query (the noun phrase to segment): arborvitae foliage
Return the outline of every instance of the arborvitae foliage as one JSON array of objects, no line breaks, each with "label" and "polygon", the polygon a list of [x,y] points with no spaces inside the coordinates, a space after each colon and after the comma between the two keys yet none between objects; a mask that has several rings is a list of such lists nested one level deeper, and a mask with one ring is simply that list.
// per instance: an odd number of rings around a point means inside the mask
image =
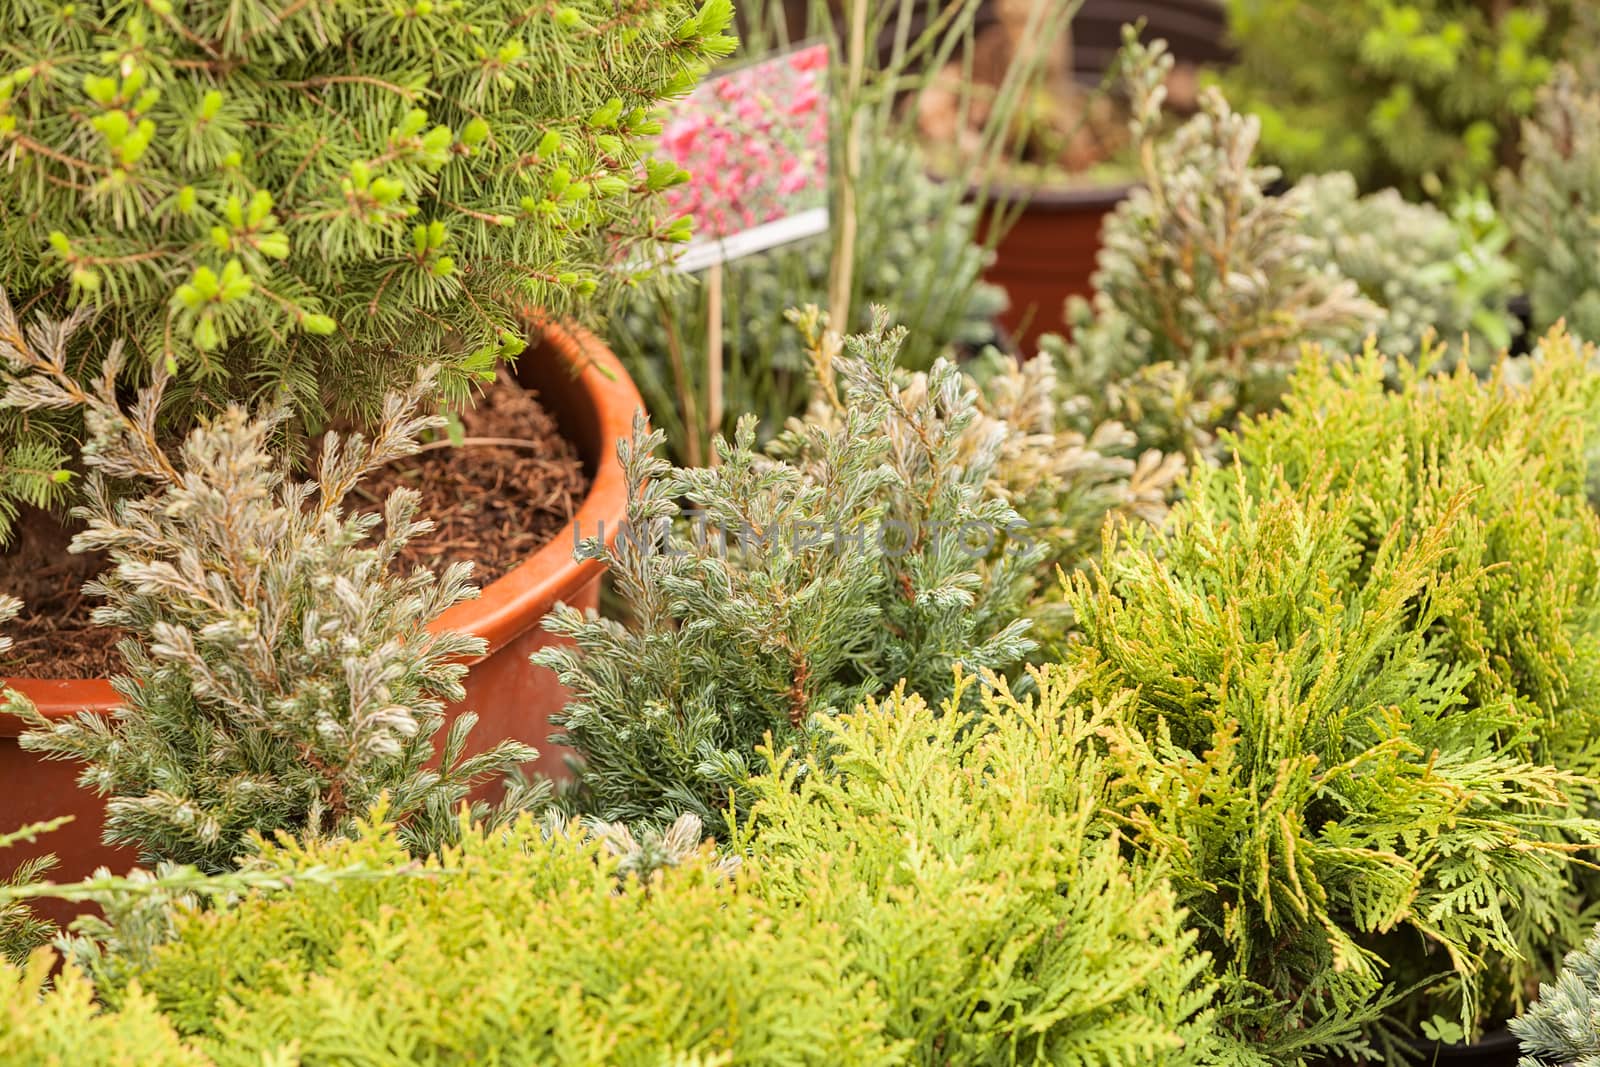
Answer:
[{"label": "arborvitae foliage", "polygon": [[1127,862],[1102,802],[1107,774],[1090,741],[1113,720],[1126,696],[1100,706],[1078,691],[1077,676],[1047,678],[1037,701],[1016,699],[1007,691],[985,695],[978,715],[961,710],[969,677],[939,712],[903,690],[824,724],[816,753],[771,755],[770,774],[753,783],[758,799],[743,829],[762,871],[757,893],[795,908],[791,922],[841,926],[853,957],[852,970],[869,976],[887,1003],[886,1032],[911,1042],[910,1062],[929,1065],[1092,1064],[1179,1067],[1207,1062],[1211,1034],[1205,966],[1158,866]]},{"label": "arborvitae foliage", "polygon": [[[1392,1038],[1435,1016],[1471,1031],[1501,991],[1486,956],[1515,957],[1530,926],[1551,925],[1568,904],[1569,840],[1595,840],[1600,826],[1574,815],[1574,800],[1594,783],[1522,757],[1511,740],[1519,720],[1512,698],[1476,699],[1479,677],[1436,636],[1448,620],[1466,615],[1482,584],[1469,492],[1457,492],[1436,515],[1369,534],[1363,494],[1315,480],[1298,489],[1264,473],[1253,486],[1239,471],[1199,467],[1163,531],[1134,528],[1109,553],[1099,577],[1076,576],[1069,594],[1083,637],[1073,659],[1106,698],[1133,689],[1135,697],[1105,733],[1128,838],[1139,850],[1170,857],[1172,877],[1221,981],[1219,1022],[1235,1044],[1229,1063],[1296,1065],[1329,1053],[1371,1054],[1389,1063],[1402,1063]],[[1442,974],[1422,992],[1412,982]]]},{"label": "arborvitae foliage", "polygon": [[1524,158],[1517,175],[1503,174],[1498,191],[1514,237],[1516,252],[1532,306],[1535,325],[1542,329],[1562,319],[1584,339],[1600,339],[1600,85],[1585,85],[1572,69],[1563,67],[1540,96],[1536,115],[1523,125]]},{"label": "arborvitae foliage", "polygon": [[730,791],[743,787],[757,745],[770,733],[782,744],[900,679],[937,699],[949,692],[952,668],[1006,670],[1032,649],[1019,616],[1042,549],[1006,536],[1021,523],[1014,509],[983,492],[998,459],[1003,426],[973,449],[965,434],[976,417],[975,397],[954,365],[940,359],[925,377],[904,384],[894,364],[902,336],[881,321],[874,333],[852,338],[835,366],[839,417],[795,425],[774,443],[775,456],[756,451],[754,420],[744,419],[733,442],[718,441],[719,465],[708,469],[676,468],[653,455],[663,436],[640,428],[621,454],[631,489],[626,529],[611,550],[592,540],[586,550],[607,563],[628,615],[626,623],[590,618],[560,607],[545,624],[577,645],[537,654],[573,692],[555,739],[574,746],[582,758],[579,780],[588,812],[605,820],[668,822],[686,810],[720,832]]},{"label": "arborvitae foliage", "polygon": [[1556,981],[1541,984],[1536,1001],[1521,1018],[1513,1020],[1510,1025],[1525,1054],[1520,1061],[1522,1067],[1597,1067],[1600,1063],[1600,932],[1596,932],[1585,945],[1569,954]]},{"label": "arborvitae foliage", "polygon": [[[614,272],[631,243],[686,236],[654,208],[654,193],[682,174],[643,156],[655,102],[691,86],[708,61],[731,50],[729,0],[710,0],[699,12],[686,0],[618,7],[606,0],[530,5],[512,0],[363,0],[285,5],[264,0],[153,0],[149,3],[3,1],[0,22],[13,29],[0,58],[0,283],[24,306],[59,316],[82,303],[106,309],[98,338],[81,338],[83,364],[92,375],[111,338],[131,338],[133,371],[167,361],[189,391],[251,399],[285,387],[297,411],[378,417],[384,392],[411,382],[420,364],[444,360],[457,387],[521,346],[518,310],[529,303],[562,310]],[[32,448],[51,443],[30,425],[11,422],[3,438],[10,467],[28,467]]]},{"label": "arborvitae foliage", "polygon": [[[1448,567],[1466,583],[1466,595],[1439,611],[1432,622],[1434,648],[1443,663],[1471,670],[1467,715],[1489,707],[1496,716],[1511,714],[1498,733],[1503,747],[1525,759],[1596,778],[1600,771],[1600,520],[1586,498],[1586,449],[1600,423],[1600,377],[1592,371],[1593,350],[1580,351],[1565,334],[1545,337],[1531,360],[1500,364],[1485,382],[1460,369],[1452,376],[1427,377],[1402,362],[1398,389],[1386,388],[1384,362],[1372,351],[1355,364],[1332,365],[1318,354],[1301,367],[1283,413],[1244,428],[1234,442],[1242,480],[1261,493],[1281,478],[1298,485],[1329,485],[1354,495],[1359,505],[1351,532],[1367,547],[1361,566],[1376,567],[1375,549],[1387,531],[1416,536],[1460,513],[1450,526]],[[1565,900],[1527,896],[1511,916],[1521,959],[1494,957],[1488,961],[1484,1018],[1498,1021],[1520,1006],[1530,979],[1548,973],[1594,917],[1593,876],[1583,874]],[[1421,959],[1413,964],[1419,980],[1433,967]]]},{"label": "arborvitae foliage", "polygon": [[[619,860],[598,839],[579,833],[549,835],[527,816],[502,830],[463,827],[458,844],[417,865],[390,825],[362,822],[353,840],[261,845],[260,865],[294,883],[288,892],[254,893],[208,911],[178,911],[174,939],[124,982],[102,981],[99,995],[142,1024],[152,997],[178,1033],[217,1065],[305,1062],[558,1063],[578,1065],[884,1065],[904,1062],[904,1046],[885,1034],[882,997],[855,967],[845,933],[835,921],[797,922],[795,904],[766,899],[754,869],[729,879],[725,865],[706,845],[646,879],[619,877]],[[70,1035],[26,1033],[25,1051],[77,1037],[88,1054],[114,1038],[91,1029]],[[355,869],[390,872],[382,879],[299,880],[297,872]],[[9,1000],[35,1000],[41,975],[0,986]],[[49,993],[42,1010],[60,1011],[65,993]],[[263,1059],[290,1049],[299,1059]]]},{"label": "arborvitae foliage", "polygon": [[1468,189],[1489,177],[1515,140],[1515,118],[1531,111],[1535,90],[1547,80],[1564,41],[1569,11],[1582,6],[1569,0],[1506,4],[1472,0],[1333,0],[1311,5],[1291,0],[1228,0],[1230,35],[1238,47],[1238,63],[1223,77],[1230,94],[1244,108],[1262,117],[1264,151],[1293,176],[1334,170],[1351,171],[1365,190],[1397,185],[1409,193]]},{"label": "arborvitae foliage", "polygon": [[[322,442],[314,481],[295,481],[269,445],[284,408],[253,418],[237,405],[191,432],[174,455],[165,450],[156,429],[166,375],[161,368],[125,414],[115,391],[122,347],[111,346],[98,382],[82,387],[66,363],[69,337],[89,317],[87,307],[62,324],[39,321],[20,345],[0,345],[0,355],[14,374],[4,402],[27,409],[83,408],[92,437],[84,452],[92,473],[75,548],[105,550],[111,567],[88,591],[105,599],[94,618],[129,635],[120,646],[128,671],[113,681],[124,702],[111,718],[89,713],[52,723],[35,712],[22,746],[50,757],[85,761],[81,784],[108,798],[105,837],[112,843],[137,845],[143,857],[224,869],[242,852],[249,833],[341,834],[384,791],[391,791],[411,846],[426,852],[454,828],[454,810],[472,784],[533,757],[527,746],[506,742],[475,758],[460,758],[474,715],[459,716],[443,739],[441,769],[427,769],[446,703],[462,698],[463,658],[482,652],[481,639],[426,628],[446,607],[472,594],[469,564],[399,576],[390,570],[398,549],[429,526],[416,518],[417,493],[396,490],[379,513],[346,514],[346,497],[363,474],[417,449],[417,435],[443,421],[417,412],[435,386],[427,373],[408,392],[389,394],[372,437],[327,435]],[[20,338],[9,304],[0,295],[0,337]],[[112,496],[118,480],[145,488],[141,497]]]},{"label": "arborvitae foliage", "polygon": [[1306,202],[1300,228],[1318,243],[1319,257],[1333,263],[1384,311],[1376,331],[1379,350],[1391,356],[1413,356],[1426,330],[1447,344],[1452,361],[1468,350],[1478,363],[1486,366],[1496,352],[1508,346],[1520,325],[1507,309],[1517,269],[1503,253],[1510,233],[1485,197],[1462,197],[1449,215],[1432,205],[1407,202],[1392,188],[1361,197],[1352,175],[1340,172],[1309,177],[1298,183]]},{"label": "arborvitae foliage", "polygon": [[[1036,1064],[1185,1067],[1212,1062],[1207,969],[1159,864],[1129,861],[1102,801],[1109,780],[1094,741],[1129,698],[1096,705],[1065,675],[1046,679],[1037,703],[993,693],[967,712],[968,676],[939,712],[904,691],[825,723],[813,756],[774,755],[733,856],[716,854],[688,815],[663,835],[637,839],[615,825],[593,834],[526,818],[496,832],[464,826],[458,843],[416,864],[380,813],[350,840],[262,845],[246,870],[198,880],[191,870],[99,881],[112,927],[91,926],[102,946],[69,962],[63,989],[39,996],[44,967],[0,984],[0,1020],[18,1003],[37,1003],[44,1018],[70,1020],[55,1030],[22,1025],[10,1037],[14,1056],[55,1049],[74,1062],[140,1041],[185,1042],[210,1063],[254,1065],[275,1049],[294,1048],[301,1062],[664,1064]],[[93,974],[106,1014],[91,1011],[80,971]]]},{"label": "arborvitae foliage", "polygon": [[147,995],[133,990],[118,1010],[108,1010],[96,1000],[95,987],[80,970],[70,966],[52,976],[55,955],[41,948],[22,965],[0,964],[0,1059],[13,1064],[70,1063],[84,1067],[120,1067],[132,1063],[153,1067],[212,1067],[213,1060],[183,1041]]},{"label": "arborvitae foliage", "polygon": [[1200,112],[1173,133],[1160,133],[1165,76],[1172,62],[1160,43],[1148,48],[1130,36],[1123,52],[1142,182],[1103,224],[1093,305],[1075,297],[1068,314],[1075,326],[1072,343],[1050,338],[1045,347],[1066,362],[1066,380],[1096,401],[1089,420],[1117,418],[1133,429],[1144,446],[1179,452],[1212,446],[1216,428],[1273,405],[1304,341],[1321,341],[1336,347],[1354,344],[1379,321],[1380,309],[1359,295],[1355,284],[1326,263],[1300,225],[1308,197],[1302,191],[1268,195],[1276,171],[1252,165],[1260,125],[1255,118],[1235,113],[1214,89],[1202,92]]},{"label": "arborvitae foliage", "polygon": [[1366,546],[1363,568],[1372,568],[1381,538],[1396,529],[1413,537],[1459,513],[1450,527],[1450,568],[1470,584],[1470,594],[1437,615],[1439,652],[1474,672],[1467,691],[1478,706],[1510,701],[1518,722],[1505,736],[1534,760],[1593,775],[1600,768],[1600,585],[1600,518],[1585,498],[1588,444],[1600,426],[1600,376],[1593,371],[1594,351],[1552,332],[1528,359],[1499,363],[1483,382],[1464,371],[1439,376],[1402,362],[1398,388],[1385,387],[1385,362],[1372,350],[1354,362],[1336,362],[1312,352],[1296,375],[1282,413],[1247,425],[1228,441],[1246,485],[1259,494],[1282,480],[1296,486],[1325,485],[1356,496],[1355,532]]},{"label": "arborvitae foliage", "polygon": [[[970,204],[949,205],[917,152],[891,140],[873,147],[858,194],[861,200],[855,246],[855,329],[870,328],[872,305],[889,305],[908,330],[907,348],[900,355],[903,365],[924,368],[955,345],[979,346],[993,339],[993,318],[1005,305],[1004,292],[979,281],[986,254],[972,239],[978,209]],[[823,235],[729,263],[723,269],[724,425],[715,432],[732,432],[738,414],[757,413],[771,429],[805,408],[811,380],[804,339],[786,321],[787,309],[808,304],[827,305],[833,240]],[[660,428],[666,432],[669,456],[682,463],[705,453],[710,435],[691,453],[688,435],[705,432],[683,408],[684,396],[704,397],[707,307],[703,285],[637,293],[614,321],[609,337],[639,385]]]}]

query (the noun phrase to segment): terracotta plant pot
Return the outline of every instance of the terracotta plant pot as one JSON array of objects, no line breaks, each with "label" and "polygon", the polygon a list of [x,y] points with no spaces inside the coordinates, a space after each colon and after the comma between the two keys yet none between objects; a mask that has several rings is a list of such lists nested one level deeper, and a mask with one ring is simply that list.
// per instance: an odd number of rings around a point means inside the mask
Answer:
[{"label": "terracotta plant pot", "polygon": [[[595,335],[576,327],[549,325],[518,362],[518,379],[535,390],[582,456],[593,482],[571,525],[520,565],[483,589],[479,597],[452,607],[433,626],[468,632],[486,639],[489,652],[469,665],[466,698],[450,712],[471,708],[481,717],[469,743],[469,752],[481,751],[503,738],[519,739],[536,747],[541,756],[532,769],[554,777],[564,775],[564,751],[547,743],[550,716],[564,705],[567,694],[548,670],[528,663],[532,652],[556,640],[543,632],[540,622],[558,601],[583,609],[598,609],[602,563],[574,561],[574,533],[588,539],[602,531],[613,540],[626,511],[626,483],[616,452],[616,441],[629,435],[642,399],[615,355]],[[0,852],[0,872],[8,872],[29,857],[52,852],[57,858],[56,879],[77,879],[104,865],[121,872],[137,861],[131,849],[113,849],[100,842],[104,801],[76,784],[81,764],[45,760],[21,749],[17,741],[20,724],[13,716],[0,716],[0,781],[6,786],[1,831],[70,814],[74,821],[34,843]],[[67,717],[84,710],[108,715],[119,701],[107,679],[64,680],[13,678],[4,682],[32,700],[48,718]],[[41,910],[58,919],[70,916],[74,908],[57,915],[47,906]]]},{"label": "terracotta plant pot", "polygon": [[1077,189],[1001,190],[990,195],[999,202],[1027,200],[1016,220],[996,244],[994,262],[984,271],[985,280],[1006,290],[1010,304],[999,319],[1016,341],[1023,356],[1035,355],[1041,334],[1066,332],[1064,309],[1068,296],[1090,296],[1103,219],[1128,193],[1132,185]]}]

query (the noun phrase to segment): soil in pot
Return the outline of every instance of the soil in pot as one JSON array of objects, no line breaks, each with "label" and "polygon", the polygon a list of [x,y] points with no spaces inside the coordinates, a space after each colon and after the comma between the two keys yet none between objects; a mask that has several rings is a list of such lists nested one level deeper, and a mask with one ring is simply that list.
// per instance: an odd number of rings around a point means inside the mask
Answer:
[{"label": "soil in pot", "polygon": [[473,578],[480,587],[504,575],[566,529],[589,489],[589,479],[580,455],[532,391],[503,369],[494,384],[459,416],[464,441],[458,447],[447,440],[431,443],[421,454],[393,463],[356,489],[362,501],[376,509],[392,490],[407,486],[421,493],[420,516],[433,520],[436,529],[408,544],[395,563],[405,573],[420,565],[436,570],[459,561],[475,562]]},{"label": "soil in pot", "polygon": [[[590,487],[582,458],[532,392],[505,372],[459,419],[468,442],[498,442],[454,447],[446,440],[388,468],[356,490],[359,500],[376,511],[392,489],[407,485],[422,494],[420,514],[435,521],[435,530],[409,543],[396,562],[404,572],[421,565],[437,570],[457,561],[475,561],[474,580],[480,587],[505,574],[565,529]],[[5,629],[15,644],[2,669],[12,677],[103,678],[121,670],[117,631],[96,625],[90,617],[97,601],[82,589],[106,564],[102,553],[73,554],[67,551],[76,526],[49,512],[26,507],[18,517],[13,543],[0,557],[0,590],[23,600],[23,612]]]},{"label": "soil in pot", "polygon": [[4,629],[14,644],[3,665],[4,673],[21,676],[76,678],[103,677],[121,667],[115,646],[120,633],[94,624],[90,616],[97,600],[83,592],[83,585],[101,571],[106,564],[102,553],[72,554],[67,550],[77,526],[49,512],[24,506],[14,523],[12,543],[0,557],[0,590],[23,601],[22,613]]}]

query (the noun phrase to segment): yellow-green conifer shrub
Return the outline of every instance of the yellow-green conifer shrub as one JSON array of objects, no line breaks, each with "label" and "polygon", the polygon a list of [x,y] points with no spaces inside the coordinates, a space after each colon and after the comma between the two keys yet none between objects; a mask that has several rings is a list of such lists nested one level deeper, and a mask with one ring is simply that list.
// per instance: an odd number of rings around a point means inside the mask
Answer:
[{"label": "yellow-green conifer shrub", "polygon": [[[674,1064],[874,1065],[903,1062],[903,1048],[884,1033],[884,1006],[866,978],[851,968],[846,936],[837,922],[797,922],[790,908],[766,898],[754,868],[731,878],[709,847],[643,880],[618,875],[619,860],[593,835],[546,831],[527,816],[508,831],[463,830],[460,845],[415,866],[390,825],[370,822],[354,840],[262,846],[262,863],[288,871],[361,867],[393,871],[389,878],[298,883],[288,892],[249,896],[230,908],[178,914],[173,942],[157,949],[137,979],[182,1035],[218,1065],[286,1063],[556,1063],[611,1067]],[[124,1011],[141,1010],[127,988],[109,981],[100,991]]]},{"label": "yellow-green conifer shrub", "polygon": [[152,998],[137,989],[130,989],[119,1010],[108,1010],[96,1002],[94,986],[78,968],[69,965],[51,980],[54,953],[41,947],[21,966],[0,962],[0,1062],[21,1067],[67,1064],[79,1067],[211,1067],[211,1059],[181,1038],[156,1008]]},{"label": "yellow-green conifer shrub", "polygon": [[[1068,596],[1082,633],[1072,659],[1104,700],[1135,694],[1104,732],[1127,836],[1138,851],[1164,857],[1202,947],[1217,960],[1220,1025],[1232,1064],[1300,1065],[1332,1055],[1404,1063],[1398,1042],[1425,1024],[1474,1030],[1502,996],[1505,969],[1490,961],[1516,959],[1534,927],[1551,926],[1570,903],[1571,841],[1595,841],[1600,825],[1573,810],[1594,782],[1535,760],[1519,744],[1519,712],[1511,692],[1486,693],[1477,666],[1453,653],[1447,635],[1451,620],[1467,618],[1490,576],[1472,489],[1441,483],[1437,512],[1372,528],[1367,493],[1313,470],[1298,487],[1269,472],[1201,467],[1163,530],[1113,530],[1100,574],[1075,576]],[[1368,437],[1363,445],[1384,463],[1384,442]]]},{"label": "yellow-green conifer shrub", "polygon": [[1083,1064],[1180,1066],[1208,1062],[1210,1024],[1205,966],[1158,863],[1129,863],[1101,798],[1108,780],[1091,740],[1119,715],[1128,697],[1097,705],[1080,689],[1077,675],[1044,676],[1037,699],[1018,700],[1006,689],[983,696],[981,712],[961,712],[969,677],[938,713],[903,688],[850,714],[826,720],[815,755],[769,755],[772,772],[753,781],[758,798],[744,829],[763,871],[755,892],[786,908],[800,926],[841,927],[853,957],[852,972],[870,977],[886,1002],[888,1034],[912,1041],[910,1062],[929,1065]]},{"label": "yellow-green conifer shrub", "polygon": [[1506,734],[1531,759],[1593,774],[1600,764],[1591,739],[1600,734],[1600,519],[1586,498],[1589,446],[1600,429],[1600,375],[1594,370],[1595,352],[1558,330],[1541,339],[1532,358],[1500,363],[1485,382],[1460,369],[1452,375],[1428,375],[1429,352],[1420,366],[1401,362],[1399,388],[1386,388],[1383,368],[1396,366],[1371,351],[1352,363],[1312,352],[1293,380],[1281,412],[1246,425],[1227,443],[1253,496],[1280,480],[1296,487],[1320,482],[1354,495],[1353,529],[1363,541],[1366,568],[1385,533],[1398,529],[1413,537],[1459,510],[1461,519],[1449,524],[1450,565],[1470,586],[1438,620],[1446,658],[1475,672],[1465,692],[1476,706],[1508,701],[1518,721]]}]

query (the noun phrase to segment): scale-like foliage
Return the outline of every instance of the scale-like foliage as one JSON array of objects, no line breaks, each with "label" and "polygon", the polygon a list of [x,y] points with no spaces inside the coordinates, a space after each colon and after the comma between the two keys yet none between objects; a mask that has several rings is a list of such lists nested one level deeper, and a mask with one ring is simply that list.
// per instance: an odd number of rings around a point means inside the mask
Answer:
[{"label": "scale-like foliage", "polygon": [[184,1042],[148,996],[133,991],[117,1011],[106,1010],[97,1000],[95,987],[79,969],[69,966],[52,978],[55,955],[47,949],[39,949],[21,966],[0,962],[0,1059],[13,1064],[69,1063],[83,1067],[124,1067],[130,1063],[155,1067],[213,1067],[212,1061],[198,1049]]},{"label": "scale-like foliage", "polygon": [[1600,84],[1585,84],[1574,70],[1563,67],[1541,93],[1536,114],[1523,124],[1524,158],[1516,175],[1503,174],[1498,191],[1516,243],[1515,250],[1530,298],[1536,328],[1543,329],[1562,319],[1584,339],[1600,340]]},{"label": "scale-like foliage", "polygon": [[1386,362],[1373,349],[1351,364],[1311,352],[1296,375],[1282,412],[1242,427],[1227,443],[1237,458],[1241,477],[1258,495],[1280,480],[1295,486],[1326,484],[1357,499],[1353,530],[1367,546],[1362,568],[1375,567],[1374,553],[1385,534],[1398,529],[1415,537],[1459,511],[1462,518],[1451,525],[1449,566],[1469,583],[1470,593],[1438,616],[1442,653],[1474,672],[1467,691],[1475,703],[1487,706],[1510,700],[1519,723],[1507,736],[1536,761],[1590,774],[1600,770],[1600,666],[1600,520],[1585,498],[1588,444],[1600,429],[1600,376],[1593,371],[1595,353],[1560,332],[1542,338],[1531,359],[1499,363],[1485,381],[1466,373],[1427,375],[1428,352],[1421,368],[1401,361],[1398,388],[1386,386]]},{"label": "scale-like foliage", "polygon": [[[731,50],[729,0],[622,5],[596,0],[531,5],[515,0],[315,0],[287,5],[271,0],[89,0],[66,7],[39,0],[4,0],[0,23],[13,29],[0,51],[0,283],[23,305],[59,317],[80,304],[104,309],[102,336],[79,339],[90,374],[112,338],[128,338],[136,355],[131,375],[158,361],[176,368],[189,403],[258,398],[286,388],[291,405],[315,421],[327,411],[374,419],[386,391],[409,384],[420,365],[442,361],[455,388],[521,348],[519,310],[531,304],[561,311],[614,275],[629,246],[687,235],[656,207],[655,193],[683,177],[678,169],[646,158],[655,103],[692,86],[707,62]],[[5,423],[6,450],[41,443],[31,423]]]},{"label": "scale-like foliage", "polygon": [[1170,858],[1172,877],[1223,983],[1218,1018],[1235,1045],[1232,1063],[1299,1064],[1334,1051],[1401,1062],[1392,1040],[1398,1027],[1438,1015],[1471,1031],[1496,989],[1485,957],[1516,958],[1528,924],[1547,921],[1568,903],[1570,841],[1594,841],[1600,826],[1575,814],[1575,799],[1594,783],[1518,753],[1513,698],[1477,699],[1474,665],[1455,659],[1438,633],[1449,619],[1465,616],[1482,580],[1482,532],[1470,512],[1471,492],[1457,492],[1416,524],[1368,529],[1362,494],[1313,477],[1304,486],[1210,466],[1198,469],[1162,532],[1134,529],[1108,553],[1100,576],[1076,576],[1069,594],[1083,637],[1074,659],[1107,697],[1134,688],[1137,697],[1106,733],[1128,837],[1139,849]]},{"label": "scale-like foliage", "polygon": [[911,1043],[910,1062],[929,1065],[1096,1064],[1105,1067],[1183,1067],[1208,1062],[1210,1023],[1205,967],[1158,865],[1127,862],[1101,802],[1108,780],[1092,739],[1116,717],[1126,697],[1098,706],[1080,692],[1076,675],[1047,678],[1037,700],[1019,700],[1006,690],[985,694],[977,714],[962,710],[969,677],[938,712],[903,689],[822,725],[822,741],[811,756],[769,753],[770,773],[753,784],[758,798],[743,828],[761,869],[758,893],[794,907],[794,922],[841,926],[857,970],[871,978],[887,1004],[886,1032]]},{"label": "scale-like foliage", "polygon": [[1095,402],[1086,415],[1093,422],[1114,417],[1132,428],[1143,445],[1174,453],[1212,447],[1216,429],[1274,404],[1304,342],[1322,341],[1333,347],[1353,345],[1380,320],[1382,310],[1360,295],[1355,284],[1318,255],[1318,243],[1301,230],[1308,194],[1298,189],[1276,197],[1267,192],[1277,172],[1252,164],[1260,127],[1254,117],[1234,113],[1216,90],[1202,92],[1200,112],[1172,133],[1160,133],[1165,76],[1172,62],[1159,43],[1149,48],[1130,38],[1123,52],[1142,182],[1104,222],[1092,304],[1075,297],[1067,312],[1075,328],[1071,344],[1053,337],[1043,346],[1066,365],[1065,379]]},{"label": "scale-like foliage", "polygon": [[[883,1003],[873,985],[851,967],[852,955],[839,924],[799,922],[792,904],[765,900],[754,870],[729,879],[723,862],[704,844],[647,878],[620,877],[619,860],[599,839],[578,832],[549,834],[529,816],[500,830],[464,826],[458,843],[416,865],[391,825],[363,821],[354,839],[262,846],[259,865],[293,887],[176,915],[176,937],[125,982],[102,982],[100,994],[139,1022],[152,999],[178,1032],[218,1065],[260,1065],[268,1054],[295,1050],[290,1063],[556,1063],[602,1067],[680,1065],[886,1065],[904,1062],[904,1045],[885,1033]],[[375,879],[298,880],[296,871],[389,871]],[[85,1050],[103,1047],[104,1035],[84,1035]]]},{"label": "scale-like foliage", "polygon": [[954,365],[939,360],[926,376],[903,382],[894,360],[902,337],[880,322],[877,331],[849,339],[850,355],[835,362],[836,417],[791,426],[767,456],[756,450],[754,420],[744,419],[734,442],[719,442],[719,464],[707,469],[675,468],[652,455],[662,436],[640,428],[621,454],[631,487],[627,522],[611,549],[591,540],[586,550],[607,563],[628,613],[626,623],[587,618],[573,609],[558,609],[545,625],[577,643],[537,654],[572,692],[556,739],[578,749],[584,804],[601,820],[669,822],[686,810],[720,831],[730,789],[742,788],[756,747],[769,732],[784,742],[903,678],[935,700],[949,691],[952,668],[1006,670],[1032,649],[1019,615],[1042,549],[1013,536],[1021,520],[1010,506],[985,493],[1005,429],[999,425],[975,448],[965,433],[977,415],[973,394]]},{"label": "scale-like foliage", "polygon": [[[1283,412],[1242,428],[1234,441],[1242,479],[1259,494],[1282,479],[1299,486],[1329,484],[1357,500],[1350,532],[1366,547],[1359,568],[1376,569],[1376,549],[1387,533],[1419,538],[1430,528],[1448,524],[1451,555],[1444,564],[1465,584],[1465,594],[1432,617],[1435,652],[1452,669],[1470,669],[1466,715],[1486,707],[1511,716],[1499,730],[1502,745],[1522,758],[1594,778],[1600,769],[1600,521],[1586,498],[1586,451],[1600,424],[1600,377],[1593,372],[1593,350],[1580,350],[1567,335],[1551,334],[1529,360],[1500,364],[1485,382],[1464,371],[1430,378],[1402,361],[1398,388],[1385,387],[1386,363],[1372,350],[1354,364],[1334,364],[1315,353],[1297,374]],[[1520,1006],[1530,979],[1550,972],[1593,917],[1593,878],[1585,874],[1565,899],[1529,894],[1511,916],[1520,952],[1490,958],[1483,1016],[1497,1021]]]},{"label": "scale-like foliage", "polygon": [[[441,768],[428,769],[446,703],[462,698],[463,659],[482,651],[481,639],[427,628],[446,607],[472,594],[469,564],[456,564],[440,578],[423,569],[402,577],[390,571],[399,548],[429,528],[410,489],[393,492],[382,513],[345,514],[346,497],[363,474],[416,450],[418,433],[442,425],[442,418],[417,413],[435,386],[427,373],[407,392],[389,394],[373,437],[328,435],[322,442],[315,481],[296,481],[269,445],[284,410],[253,418],[237,405],[191,432],[174,455],[167,452],[156,427],[166,375],[160,370],[125,414],[115,388],[122,347],[112,345],[100,380],[86,390],[67,368],[68,340],[89,316],[85,308],[64,323],[38,322],[23,340],[9,336],[0,353],[13,374],[4,403],[25,409],[83,407],[92,438],[84,453],[92,472],[77,548],[105,550],[112,566],[89,590],[107,601],[95,610],[96,621],[127,633],[121,647],[129,672],[113,680],[124,702],[110,718],[91,713],[52,722],[32,711],[22,746],[50,757],[85,761],[81,784],[107,797],[106,839],[137,846],[144,857],[220,869],[235,861],[251,833],[341,834],[383,791],[391,791],[415,848],[429,850],[454,828],[454,809],[474,783],[533,757],[528,747],[507,742],[469,759],[461,755],[475,716],[459,715],[443,740]],[[141,485],[143,497],[114,497],[113,481]],[[0,293],[0,322],[12,320],[10,306]]]}]

